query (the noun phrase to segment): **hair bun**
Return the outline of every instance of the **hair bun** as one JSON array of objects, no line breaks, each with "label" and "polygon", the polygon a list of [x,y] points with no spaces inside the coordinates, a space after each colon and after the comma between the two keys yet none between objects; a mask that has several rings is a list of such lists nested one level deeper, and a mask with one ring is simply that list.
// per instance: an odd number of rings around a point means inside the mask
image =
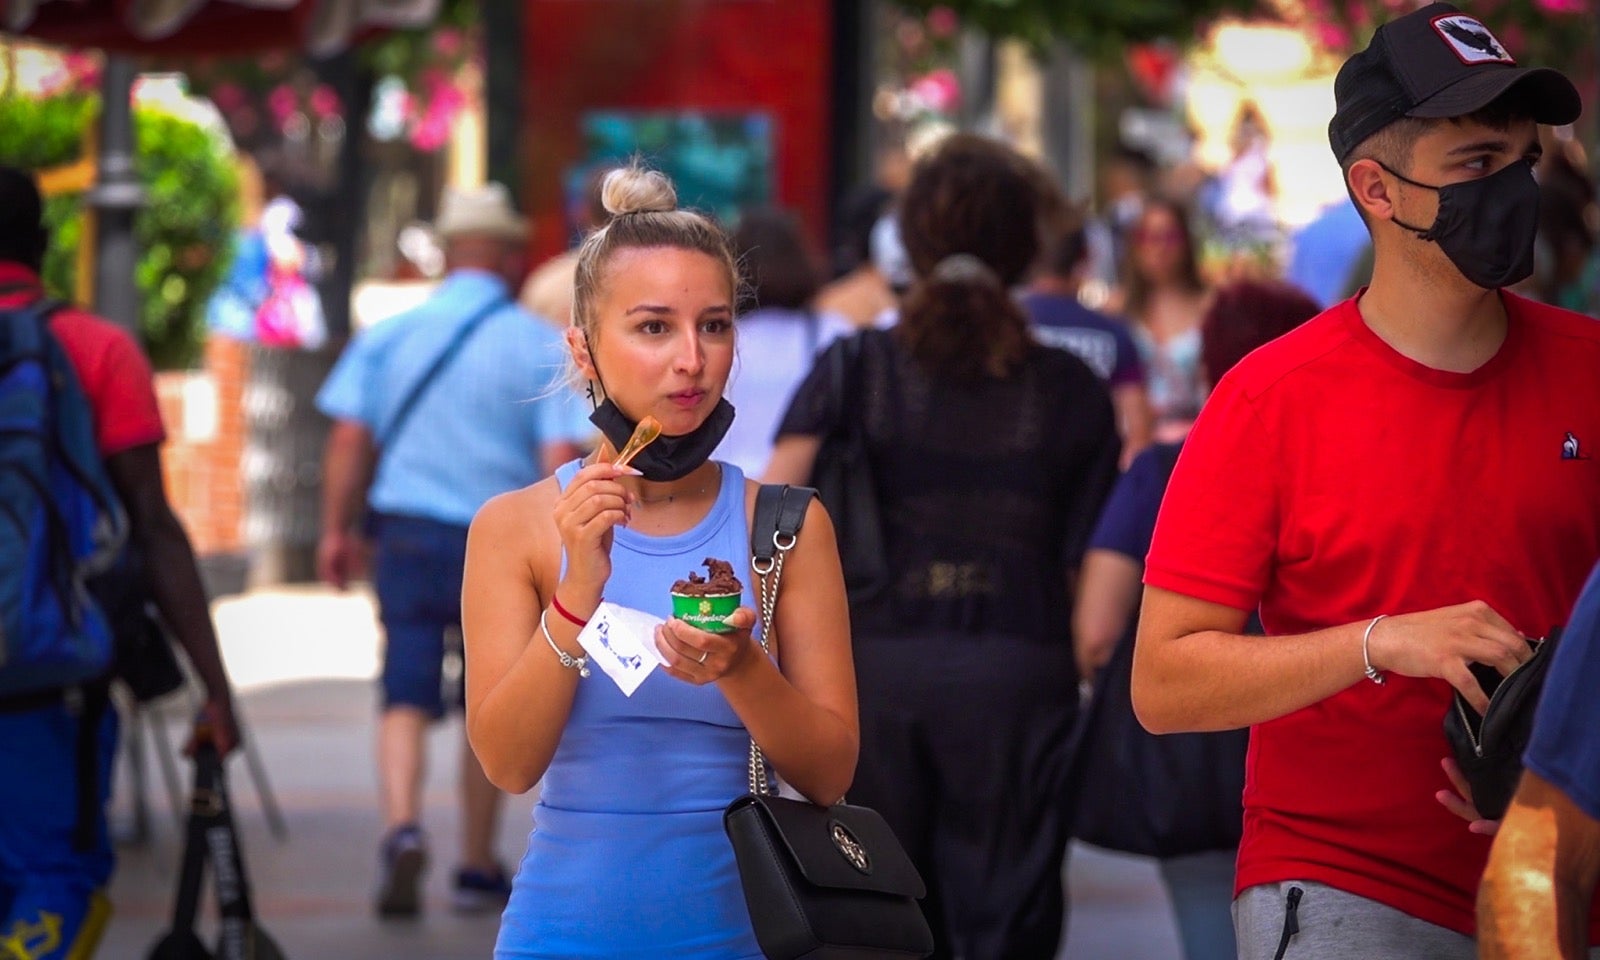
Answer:
[{"label": "hair bun", "polygon": [[676,191],[670,179],[660,172],[637,166],[630,166],[612,171],[605,178],[600,192],[603,207],[614,217],[638,213],[670,212],[677,208]]}]

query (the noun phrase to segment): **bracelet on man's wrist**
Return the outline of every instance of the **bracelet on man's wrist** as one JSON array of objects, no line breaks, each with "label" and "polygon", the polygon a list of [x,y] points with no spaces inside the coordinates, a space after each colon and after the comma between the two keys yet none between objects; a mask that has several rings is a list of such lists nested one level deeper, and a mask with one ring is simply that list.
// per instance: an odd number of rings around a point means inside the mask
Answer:
[{"label": "bracelet on man's wrist", "polygon": [[1382,685],[1386,683],[1386,675],[1372,665],[1369,653],[1369,644],[1372,633],[1379,621],[1385,619],[1388,615],[1379,615],[1368,624],[1364,632],[1362,640],[1362,652],[1365,676],[1375,684]]}]

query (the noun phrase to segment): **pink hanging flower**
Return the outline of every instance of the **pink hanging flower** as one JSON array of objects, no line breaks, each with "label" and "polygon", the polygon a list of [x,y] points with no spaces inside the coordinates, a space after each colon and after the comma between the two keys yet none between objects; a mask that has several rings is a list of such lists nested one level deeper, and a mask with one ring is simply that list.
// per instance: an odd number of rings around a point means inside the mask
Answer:
[{"label": "pink hanging flower", "polygon": [[312,91],[309,98],[309,106],[313,115],[319,119],[328,119],[339,115],[342,111],[342,102],[337,93],[329,86],[325,84],[320,84]]},{"label": "pink hanging flower", "polygon": [[1321,22],[1314,27],[1314,36],[1317,43],[1327,50],[1340,51],[1348,49],[1351,42],[1351,37],[1348,31],[1338,24],[1330,22]]},{"label": "pink hanging flower", "polygon": [[912,82],[909,88],[911,94],[933,112],[947,114],[953,112],[959,105],[961,96],[959,80],[952,70],[942,68],[932,71]]},{"label": "pink hanging flower", "polygon": [[448,59],[453,59],[460,55],[465,45],[465,39],[461,31],[451,28],[444,28],[437,31],[433,37],[433,46],[436,53]]},{"label": "pink hanging flower", "polygon": [[424,152],[433,152],[438,150],[449,140],[450,126],[448,121],[430,111],[412,128],[410,139],[413,146]]},{"label": "pink hanging flower", "polygon": [[960,24],[958,15],[948,6],[939,5],[933,8],[926,17],[926,24],[929,34],[939,40],[947,39],[955,35],[959,29]]},{"label": "pink hanging flower", "polygon": [[99,88],[101,69],[100,58],[92,54],[77,52],[69,52],[63,56],[62,63],[67,75],[67,85],[74,90],[90,90]]},{"label": "pink hanging flower", "polygon": [[903,50],[913,54],[921,48],[925,41],[925,33],[921,26],[911,20],[905,20],[897,28],[895,34],[898,42]]},{"label": "pink hanging flower", "polygon": [[452,83],[446,83],[434,89],[429,105],[430,109],[438,110],[452,119],[466,104],[466,97],[460,88]]},{"label": "pink hanging flower", "polygon": [[1543,12],[1554,15],[1570,15],[1587,13],[1590,5],[1589,0],[1535,0],[1535,5]]},{"label": "pink hanging flower", "polygon": [[442,68],[435,66],[423,70],[418,77],[418,84],[421,90],[431,97],[437,91],[447,87],[451,84],[450,74]]},{"label": "pink hanging flower", "polygon": [[280,130],[299,109],[299,97],[289,84],[280,84],[269,93],[267,99],[267,106]]},{"label": "pink hanging flower", "polygon": [[244,91],[238,84],[231,82],[222,82],[213,87],[209,95],[218,110],[225,114],[233,112],[240,108],[246,101],[247,97]]}]

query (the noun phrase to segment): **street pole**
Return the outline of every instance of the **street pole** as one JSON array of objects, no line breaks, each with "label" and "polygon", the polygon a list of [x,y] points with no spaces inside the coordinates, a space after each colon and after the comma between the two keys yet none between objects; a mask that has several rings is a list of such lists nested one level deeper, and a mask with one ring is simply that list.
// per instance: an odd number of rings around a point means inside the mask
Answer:
[{"label": "street pole", "polygon": [[96,244],[94,302],[96,312],[138,334],[140,306],[135,274],[139,255],[134,229],[134,215],[144,205],[145,193],[135,169],[135,149],[131,97],[137,70],[132,60],[124,55],[109,55],[100,80],[102,97],[96,184],[84,198],[94,214]]},{"label": "street pole", "polygon": [[523,4],[504,2],[489,2],[482,5],[485,75],[484,91],[487,120],[487,179],[503,184],[523,205],[528,201],[528,184],[524,183],[523,145],[520,140],[525,122],[523,115],[523,45],[525,41]]},{"label": "street pole", "polygon": [[1060,41],[1053,46],[1045,75],[1045,152],[1057,172],[1065,194],[1072,203],[1093,202],[1096,182],[1096,161],[1095,140],[1096,108],[1095,71],[1093,65],[1066,42]]}]

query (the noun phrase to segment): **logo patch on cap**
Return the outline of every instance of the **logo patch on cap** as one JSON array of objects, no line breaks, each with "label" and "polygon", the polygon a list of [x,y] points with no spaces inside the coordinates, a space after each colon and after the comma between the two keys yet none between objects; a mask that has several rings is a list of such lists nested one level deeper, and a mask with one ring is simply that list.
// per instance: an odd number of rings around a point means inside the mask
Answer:
[{"label": "logo patch on cap", "polygon": [[1463,63],[1470,65],[1485,63],[1516,64],[1507,50],[1481,22],[1467,15],[1449,15],[1434,20],[1431,25],[1452,49]]}]

